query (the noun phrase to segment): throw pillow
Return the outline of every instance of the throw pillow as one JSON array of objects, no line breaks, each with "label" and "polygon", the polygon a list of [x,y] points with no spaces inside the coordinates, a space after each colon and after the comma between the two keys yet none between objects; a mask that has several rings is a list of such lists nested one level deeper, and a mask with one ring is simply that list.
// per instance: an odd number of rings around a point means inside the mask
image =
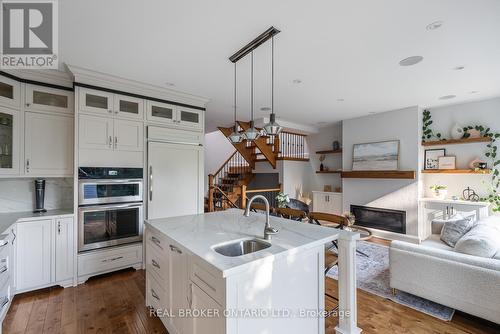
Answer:
[{"label": "throw pillow", "polygon": [[442,229],[441,234],[441,240],[445,243],[451,247],[455,247],[455,245],[459,239],[463,237],[466,233],[470,231],[473,226],[473,221],[472,217],[469,217],[457,220],[452,220],[446,221]]},{"label": "throw pillow", "polygon": [[492,258],[499,251],[500,243],[500,231],[496,227],[489,224],[479,222],[479,223],[466,234],[456,243],[455,250],[462,253],[488,258]]}]

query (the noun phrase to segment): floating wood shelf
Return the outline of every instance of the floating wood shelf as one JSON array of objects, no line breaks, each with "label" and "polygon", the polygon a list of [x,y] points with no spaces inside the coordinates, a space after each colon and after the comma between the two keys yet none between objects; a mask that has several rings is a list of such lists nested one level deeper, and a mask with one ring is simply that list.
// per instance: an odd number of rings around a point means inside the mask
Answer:
[{"label": "floating wood shelf", "polygon": [[342,149],[337,149],[339,150],[330,150],[316,151],[316,154],[338,154],[342,153]]},{"label": "floating wood shelf", "polygon": [[422,173],[430,174],[434,173],[435,174],[490,174],[491,170],[488,169],[484,170],[478,170],[478,171],[470,169],[445,169],[443,170],[422,170]]},{"label": "floating wood shelf", "polygon": [[437,146],[448,145],[461,144],[476,143],[487,142],[491,142],[491,139],[488,137],[481,137],[479,138],[466,138],[455,140],[451,139],[449,140],[429,141],[424,141],[422,142],[422,146]]},{"label": "floating wood shelf", "polygon": [[339,174],[343,172],[339,170],[329,170],[327,171],[316,171],[316,173],[321,174]]},{"label": "floating wood shelf", "polygon": [[340,174],[342,178],[358,178],[379,179],[416,179],[416,171],[344,171]]}]

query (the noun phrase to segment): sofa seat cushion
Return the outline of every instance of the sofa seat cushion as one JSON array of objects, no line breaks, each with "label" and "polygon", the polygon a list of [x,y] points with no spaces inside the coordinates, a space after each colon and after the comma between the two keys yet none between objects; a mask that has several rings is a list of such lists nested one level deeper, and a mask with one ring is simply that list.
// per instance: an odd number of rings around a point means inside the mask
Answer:
[{"label": "sofa seat cushion", "polygon": [[471,217],[462,217],[459,219],[453,219],[446,221],[442,229],[441,234],[441,240],[449,246],[454,247],[458,240],[463,237],[466,233],[470,231],[474,225],[473,218]]},{"label": "sofa seat cushion", "polygon": [[489,221],[479,221],[475,226],[456,243],[455,250],[458,252],[481,257],[489,258],[493,258],[499,250],[500,244],[500,230]]},{"label": "sofa seat cushion", "polygon": [[440,238],[440,234],[432,234],[425,240],[421,242],[421,245],[427,247],[451,251],[454,251],[454,248],[444,243]]}]

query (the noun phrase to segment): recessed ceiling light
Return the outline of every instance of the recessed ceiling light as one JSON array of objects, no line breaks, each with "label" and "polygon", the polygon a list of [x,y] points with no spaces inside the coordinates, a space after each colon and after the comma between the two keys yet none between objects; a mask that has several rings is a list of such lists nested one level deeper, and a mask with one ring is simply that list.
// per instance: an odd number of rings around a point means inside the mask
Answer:
[{"label": "recessed ceiling light", "polygon": [[421,56],[411,56],[400,61],[399,64],[402,66],[411,66],[421,62],[423,59],[423,57]]},{"label": "recessed ceiling light", "polygon": [[327,122],[321,121],[316,123],[318,125],[323,125],[327,124]]},{"label": "recessed ceiling light", "polygon": [[439,97],[440,100],[443,100],[452,99],[456,97],[456,95],[447,95]]},{"label": "recessed ceiling light", "polygon": [[376,114],[376,112],[372,111],[370,112],[368,113],[370,114]]},{"label": "recessed ceiling light", "polygon": [[269,107],[261,107],[260,110],[261,111],[265,112],[270,111],[271,111],[271,108]]},{"label": "recessed ceiling light", "polygon": [[342,98],[338,98],[340,99],[337,99],[337,101],[342,102],[346,100]]},{"label": "recessed ceiling light", "polygon": [[461,70],[465,69],[465,66],[457,66],[452,69],[456,70]]},{"label": "recessed ceiling light", "polygon": [[433,22],[427,25],[426,28],[428,30],[435,30],[439,28],[443,25],[444,22],[442,21],[437,21]]},{"label": "recessed ceiling light", "polygon": [[302,83],[302,80],[298,79],[294,79],[292,82],[295,84],[299,84]]},{"label": "recessed ceiling light", "polygon": [[479,92],[477,91],[471,91],[468,93],[473,94],[475,94]]},{"label": "recessed ceiling light", "polygon": [[165,85],[168,86],[175,86],[175,84],[171,82],[166,82]]}]

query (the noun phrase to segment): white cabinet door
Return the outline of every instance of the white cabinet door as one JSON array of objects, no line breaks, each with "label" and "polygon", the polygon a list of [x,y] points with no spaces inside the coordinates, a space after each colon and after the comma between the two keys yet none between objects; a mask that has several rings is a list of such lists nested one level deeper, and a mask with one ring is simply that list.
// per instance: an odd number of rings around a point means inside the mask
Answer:
[{"label": "white cabinet door", "polygon": [[79,115],[79,147],[86,149],[94,149],[113,150],[113,119],[86,115]]},{"label": "white cabinet door", "polygon": [[148,151],[148,173],[149,178],[148,201],[148,215],[149,219],[165,217],[171,217],[201,213],[203,193],[202,189],[203,183],[203,147],[192,145],[174,144],[154,142],[149,142]]},{"label": "white cabinet door", "polygon": [[74,253],[74,225],[73,218],[61,218],[56,220],[55,221],[55,281],[58,282],[73,279]]},{"label": "white cabinet door", "polygon": [[225,333],[225,319],[223,315],[223,310],[221,306],[194,283],[190,283],[190,290],[189,292],[192,296],[192,309],[200,311],[207,310],[210,312],[218,311],[219,316],[209,317],[198,317],[190,318],[192,328],[190,332],[194,334],[219,333]]},{"label": "white cabinet door", "polygon": [[16,108],[16,109],[20,108],[20,100],[21,100],[20,96],[21,84],[17,81],[0,75],[0,105]]},{"label": "white cabinet door", "polygon": [[175,106],[169,104],[158,102],[151,101],[147,101],[146,107],[147,113],[147,121],[152,122],[167,124],[175,124],[176,120],[175,118],[177,110]]},{"label": "white cabinet door", "polygon": [[114,146],[115,150],[126,151],[143,151],[144,143],[144,126],[143,122],[139,122],[124,120],[114,119]]},{"label": "white cabinet door", "polygon": [[203,111],[201,110],[194,109],[182,107],[177,107],[177,124],[182,127],[191,129],[196,130],[203,130]]},{"label": "white cabinet door", "polygon": [[114,106],[114,94],[102,91],[89,89],[79,87],[79,108],[81,112],[86,112],[93,113],[101,115],[112,115]]},{"label": "white cabinet door", "polygon": [[21,127],[19,123],[20,121],[20,112],[9,108],[0,107],[0,176],[6,176],[19,175],[20,171],[19,169],[20,151],[20,131]]},{"label": "white cabinet door", "polygon": [[73,144],[73,138],[74,118],[62,115],[46,114],[25,112],[25,174],[32,176],[71,176],[73,173],[73,163],[74,159],[73,154],[74,149]]},{"label": "white cabinet door", "polygon": [[316,212],[322,212],[326,213],[327,208],[326,203],[326,195],[323,193],[313,193],[313,211]]},{"label": "white cabinet door", "polygon": [[51,281],[51,270],[52,220],[41,220],[39,221],[22,222],[17,224],[17,242],[16,246],[17,258],[16,262],[17,282],[16,286],[18,290],[23,290],[49,284]]},{"label": "white cabinet door", "polygon": [[73,114],[74,104],[74,95],[73,91],[69,91],[28,84],[26,86],[26,110],[34,110],[54,112],[60,112]]},{"label": "white cabinet door", "polygon": [[187,333],[188,323],[189,319],[177,316],[179,311],[187,309],[189,307],[187,299],[188,295],[187,288],[188,290],[188,277],[187,273],[188,255],[186,254],[179,248],[174,245],[169,245],[170,257],[170,301],[171,309],[174,315],[171,319],[171,322],[177,333]]},{"label": "white cabinet door", "polygon": [[123,95],[116,94],[114,97],[114,114],[118,117],[133,119],[138,120],[143,120],[144,114],[144,100],[142,99],[132,97]]}]

